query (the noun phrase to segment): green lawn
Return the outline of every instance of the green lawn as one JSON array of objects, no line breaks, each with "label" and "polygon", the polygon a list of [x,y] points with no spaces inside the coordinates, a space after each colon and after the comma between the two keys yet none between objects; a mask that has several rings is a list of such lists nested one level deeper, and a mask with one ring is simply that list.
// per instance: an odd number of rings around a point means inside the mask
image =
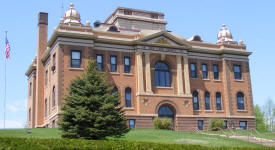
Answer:
[{"label": "green lawn", "polygon": [[215,131],[206,130],[202,131],[205,133],[214,134],[226,135],[230,136],[234,135],[235,136],[244,136],[257,137],[267,139],[275,140],[275,132],[261,132],[253,130],[231,130]]},{"label": "green lawn", "polygon": [[[217,147],[225,146],[226,147],[261,147],[261,145],[239,140],[231,139],[215,136],[204,135],[196,133],[186,132],[181,132],[165,130],[143,129],[136,129],[132,130],[123,137],[118,140],[127,141],[142,141],[158,143],[179,144],[197,144],[206,146]],[[60,138],[60,131],[57,129],[52,129],[43,128],[39,129],[32,129],[30,134],[27,133],[25,129],[7,130],[0,130],[0,137],[20,137],[31,138],[29,137],[36,138]]]}]

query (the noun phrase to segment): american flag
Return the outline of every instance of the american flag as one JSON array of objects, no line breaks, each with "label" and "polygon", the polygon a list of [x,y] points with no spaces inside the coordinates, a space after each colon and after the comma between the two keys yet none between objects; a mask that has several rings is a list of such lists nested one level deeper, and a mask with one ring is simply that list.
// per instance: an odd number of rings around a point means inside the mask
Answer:
[{"label": "american flag", "polygon": [[7,37],[6,35],[6,40],[5,51],[6,59],[9,59],[10,57],[10,46],[9,42],[7,38]]}]

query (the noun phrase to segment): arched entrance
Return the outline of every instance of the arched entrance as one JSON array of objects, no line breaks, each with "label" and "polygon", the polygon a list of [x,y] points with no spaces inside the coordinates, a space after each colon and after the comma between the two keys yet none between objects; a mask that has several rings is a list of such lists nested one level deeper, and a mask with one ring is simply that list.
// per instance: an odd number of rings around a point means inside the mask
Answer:
[{"label": "arched entrance", "polygon": [[162,118],[166,118],[170,119],[173,124],[174,124],[174,118],[175,114],[173,108],[172,110],[171,106],[166,105],[162,105],[158,110],[158,117],[162,119]]}]

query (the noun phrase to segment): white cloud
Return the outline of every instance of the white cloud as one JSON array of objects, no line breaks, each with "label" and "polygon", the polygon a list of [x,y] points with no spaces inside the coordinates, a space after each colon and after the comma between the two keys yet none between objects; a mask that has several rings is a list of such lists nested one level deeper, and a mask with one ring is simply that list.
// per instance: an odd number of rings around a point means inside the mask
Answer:
[{"label": "white cloud", "polygon": [[[6,120],[5,123],[5,128],[24,128],[24,123],[19,121],[13,120]],[[0,120],[1,128],[3,128],[3,120]]]},{"label": "white cloud", "polygon": [[7,104],[7,109],[12,112],[15,112],[24,111],[22,112],[26,111],[27,107],[27,99],[23,100],[19,100],[15,101],[12,103],[11,104]]}]

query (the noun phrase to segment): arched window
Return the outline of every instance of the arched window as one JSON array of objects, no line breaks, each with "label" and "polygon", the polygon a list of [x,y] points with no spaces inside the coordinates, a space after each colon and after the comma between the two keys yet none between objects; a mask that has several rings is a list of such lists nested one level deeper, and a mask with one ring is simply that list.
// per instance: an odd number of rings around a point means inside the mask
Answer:
[{"label": "arched window", "polygon": [[52,93],[52,107],[55,106],[55,86],[53,86]]},{"label": "arched window", "polygon": [[198,93],[199,92],[195,91],[191,94],[193,94],[193,109],[195,110],[199,110],[199,104]]},{"label": "arched window", "polygon": [[154,67],[155,67],[155,86],[171,87],[170,86],[170,75],[169,68],[167,64],[163,62],[157,62]]},{"label": "arched window", "polygon": [[126,107],[132,107],[131,100],[131,88],[127,87],[125,90],[125,99]]},{"label": "arched window", "polygon": [[216,108],[217,110],[221,110],[221,94],[222,93],[218,92],[216,94]]},{"label": "arched window", "polygon": [[47,107],[48,109],[47,99],[45,99],[45,107],[44,109],[45,113],[44,111],[45,115],[44,113],[45,117],[47,117]]},{"label": "arched window", "polygon": [[108,31],[114,32],[118,32],[118,28],[115,26],[111,26]]},{"label": "arched window", "polygon": [[118,92],[118,88],[116,87],[114,87],[111,92],[111,95],[116,94],[114,93]]},{"label": "arched window", "polygon": [[237,108],[240,110],[244,110],[244,94],[242,92],[238,92],[237,95]]},{"label": "arched window", "polygon": [[205,110],[210,110],[210,93],[209,92],[205,92]]},{"label": "arched window", "polygon": [[158,116],[161,118],[169,118],[172,122],[174,117],[174,112],[172,110],[169,106],[163,105],[165,106],[161,106],[158,111]]}]

